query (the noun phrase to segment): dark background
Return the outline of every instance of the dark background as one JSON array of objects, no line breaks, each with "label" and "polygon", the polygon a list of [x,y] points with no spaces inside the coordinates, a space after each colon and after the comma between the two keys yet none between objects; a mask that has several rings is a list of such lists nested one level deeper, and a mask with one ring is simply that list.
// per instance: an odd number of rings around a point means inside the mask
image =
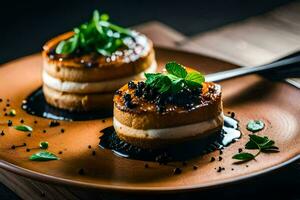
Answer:
[{"label": "dark background", "polygon": [[[50,0],[30,1],[22,0],[18,1],[14,0],[1,2],[0,7],[0,63],[4,63],[13,59],[40,51],[43,43],[52,37],[71,29],[75,26],[89,19],[93,10],[97,9],[101,12],[106,12],[110,14],[112,21],[124,26],[133,26],[147,21],[154,20],[160,21],[189,36],[218,27],[233,22],[242,20],[252,16],[258,15],[273,9],[290,1],[288,0],[210,0],[201,1],[183,0],[179,1],[135,0],[128,1],[114,0],[75,0],[71,1],[61,0]],[[245,183],[206,192],[195,196],[213,199],[217,198],[226,199],[231,199],[234,197],[245,199],[284,199],[300,199],[300,169],[297,169],[297,164],[293,164],[277,172],[260,177]],[[0,184],[0,199],[18,199],[15,195],[3,185]],[[179,198],[184,199],[184,196],[178,195]]]},{"label": "dark background", "polygon": [[19,57],[40,51],[44,42],[56,35],[72,29],[75,26],[89,19],[93,10],[96,9],[109,13],[112,20],[123,26],[130,26],[153,20],[158,20],[170,26],[187,35],[191,35],[227,24],[232,22],[241,20],[251,16],[260,14],[286,3],[290,0],[203,0],[183,0],[179,1],[155,0],[74,0],[70,1],[64,0],[41,0],[37,1],[27,0],[0,1],[0,38],[1,42],[0,47],[0,64]]}]

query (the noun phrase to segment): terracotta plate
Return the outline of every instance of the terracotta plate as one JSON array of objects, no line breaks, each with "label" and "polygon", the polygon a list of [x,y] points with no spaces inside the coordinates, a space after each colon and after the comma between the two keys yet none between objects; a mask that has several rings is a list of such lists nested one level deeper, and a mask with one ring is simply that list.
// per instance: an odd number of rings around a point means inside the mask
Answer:
[{"label": "terracotta plate", "polygon": [[[111,118],[88,121],[74,122],[61,122],[61,126],[49,128],[49,119],[40,118],[26,114],[20,107],[22,100],[41,85],[41,70],[42,62],[40,54],[36,54],[16,60],[0,67],[0,96],[3,100],[0,104],[0,130],[4,131],[5,135],[0,137],[0,167],[18,174],[43,181],[48,182],[103,189],[130,191],[165,191],[194,190],[245,179],[277,168],[299,157],[300,149],[300,108],[299,104],[300,94],[299,90],[284,83],[268,81],[261,77],[253,75],[221,82],[223,89],[225,111],[232,111],[236,113],[236,117],[240,122],[243,135],[239,141],[226,148],[221,156],[223,160],[219,161],[219,151],[187,161],[187,165],[183,166],[182,163],[173,163],[166,165],[160,165],[154,162],[148,162],[149,168],[144,167],[144,161],[126,159],[113,155],[111,151],[98,148],[100,130],[111,125]],[[262,153],[257,159],[241,165],[233,165],[232,155],[247,142],[249,132],[244,128],[249,119],[262,119],[266,124],[265,129],[257,134],[266,135],[275,140],[280,149],[280,153],[266,154]],[[234,68],[234,65],[203,56],[160,48],[156,49],[159,66],[170,60],[175,60],[188,66],[193,66],[206,73]],[[39,141],[49,141],[49,151],[55,153],[61,158],[57,161],[39,162],[29,161],[28,157],[38,150]],[[21,118],[34,129],[30,138],[24,133],[7,126],[7,122],[10,118],[15,126],[20,123]],[[9,108],[15,108],[18,114],[14,117],[4,116],[7,98],[11,99]],[[173,175],[173,170],[176,166],[182,168],[182,173],[178,175]],[[26,141],[28,147],[20,147],[13,150],[10,146],[23,144]],[[216,172],[218,167],[226,168],[220,173]],[[84,169],[84,176],[78,173],[80,168]],[[212,155],[216,158],[215,162],[210,162]],[[26,148],[34,148],[30,152],[26,152]],[[193,169],[193,165],[199,166],[197,170]],[[61,128],[65,130],[64,134],[60,132]],[[94,149],[96,155],[91,155]],[[37,120],[37,125],[33,122]],[[91,149],[87,148],[91,144]],[[62,154],[57,153],[62,150]]]}]

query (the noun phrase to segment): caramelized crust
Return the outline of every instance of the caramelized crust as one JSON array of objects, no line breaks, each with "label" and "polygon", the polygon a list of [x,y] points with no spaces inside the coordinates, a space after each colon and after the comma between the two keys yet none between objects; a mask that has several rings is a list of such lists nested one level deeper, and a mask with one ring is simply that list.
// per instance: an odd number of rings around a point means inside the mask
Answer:
[{"label": "caramelized crust", "polygon": [[143,35],[139,34],[136,34],[136,41],[131,49],[120,49],[110,57],[105,57],[101,55],[93,53],[80,55],[69,55],[67,56],[55,54],[54,50],[57,44],[61,41],[70,38],[73,34],[73,32],[69,32],[55,37],[44,45],[42,54],[44,62],[44,69],[48,74],[61,80],[77,82],[97,82],[112,79],[120,78],[137,74],[147,69],[155,59],[155,56],[152,42]]},{"label": "caramelized crust", "polygon": [[[219,85],[210,82],[208,83],[204,83],[202,89],[202,95],[198,98],[201,98],[199,104],[192,107],[188,109],[174,105],[167,105],[166,111],[162,113],[158,113],[155,104],[151,102],[147,101],[142,98],[138,98],[133,95],[133,90],[128,88],[128,85],[123,86],[119,91],[119,94],[114,95],[114,116],[118,121],[127,126],[137,129],[156,129],[174,127],[178,126],[183,125],[191,124],[208,120],[213,119],[218,116],[222,113],[222,108],[221,89]],[[125,102],[123,96],[129,93],[133,97],[131,101],[138,105],[131,109],[125,106]]]}]

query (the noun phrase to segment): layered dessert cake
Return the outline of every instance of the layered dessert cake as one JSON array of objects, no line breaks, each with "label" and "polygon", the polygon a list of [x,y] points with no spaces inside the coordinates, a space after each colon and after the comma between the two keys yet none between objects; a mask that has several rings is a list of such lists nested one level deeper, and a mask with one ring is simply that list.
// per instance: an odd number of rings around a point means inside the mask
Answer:
[{"label": "layered dessert cake", "polygon": [[100,15],[96,10],[91,21],[81,25],[72,31],[58,36],[50,40],[44,45],[42,54],[43,58],[43,91],[47,103],[58,108],[65,109],[72,111],[85,111],[105,109],[112,109],[112,100],[114,91],[132,79],[142,79],[144,72],[155,72],[156,66],[155,56],[152,42],[145,36],[135,31],[123,28],[109,22],[109,18],[107,14]]},{"label": "layered dessert cake", "polygon": [[166,73],[145,73],[146,81],[131,81],[119,89],[114,96],[114,112],[113,125],[118,136],[122,140],[138,147],[145,148],[159,148],[185,141],[204,137],[217,132],[222,129],[223,123],[223,111],[220,85],[210,82],[205,82],[204,76],[200,73],[196,71],[183,66],[174,62],[166,64]]}]

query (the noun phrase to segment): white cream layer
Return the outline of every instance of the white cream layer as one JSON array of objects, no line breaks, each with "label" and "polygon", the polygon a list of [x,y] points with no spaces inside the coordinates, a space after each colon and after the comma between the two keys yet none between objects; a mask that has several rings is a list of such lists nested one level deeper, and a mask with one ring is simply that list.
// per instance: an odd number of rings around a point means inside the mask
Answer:
[{"label": "white cream layer", "polygon": [[143,79],[144,77],[144,72],[150,73],[154,73],[157,68],[157,64],[154,60],[150,67],[145,70],[145,71],[135,75],[122,78],[104,81],[98,82],[88,82],[84,83],[67,81],[63,81],[59,79],[55,78],[51,76],[44,70],[42,75],[44,84],[45,84],[49,87],[58,91],[72,93],[87,93],[108,92],[115,91],[128,82],[132,80],[136,80]]},{"label": "white cream layer", "polygon": [[149,129],[145,130],[139,129],[135,129],[131,127],[125,125],[120,122],[114,117],[113,120],[113,125],[115,129],[117,132],[119,131],[128,136],[138,138],[164,139],[176,139],[197,136],[215,128],[216,128],[222,124],[223,124],[224,120],[223,118],[223,114],[222,113],[217,117],[215,118],[210,120],[197,123],[180,126],[160,129]]}]

